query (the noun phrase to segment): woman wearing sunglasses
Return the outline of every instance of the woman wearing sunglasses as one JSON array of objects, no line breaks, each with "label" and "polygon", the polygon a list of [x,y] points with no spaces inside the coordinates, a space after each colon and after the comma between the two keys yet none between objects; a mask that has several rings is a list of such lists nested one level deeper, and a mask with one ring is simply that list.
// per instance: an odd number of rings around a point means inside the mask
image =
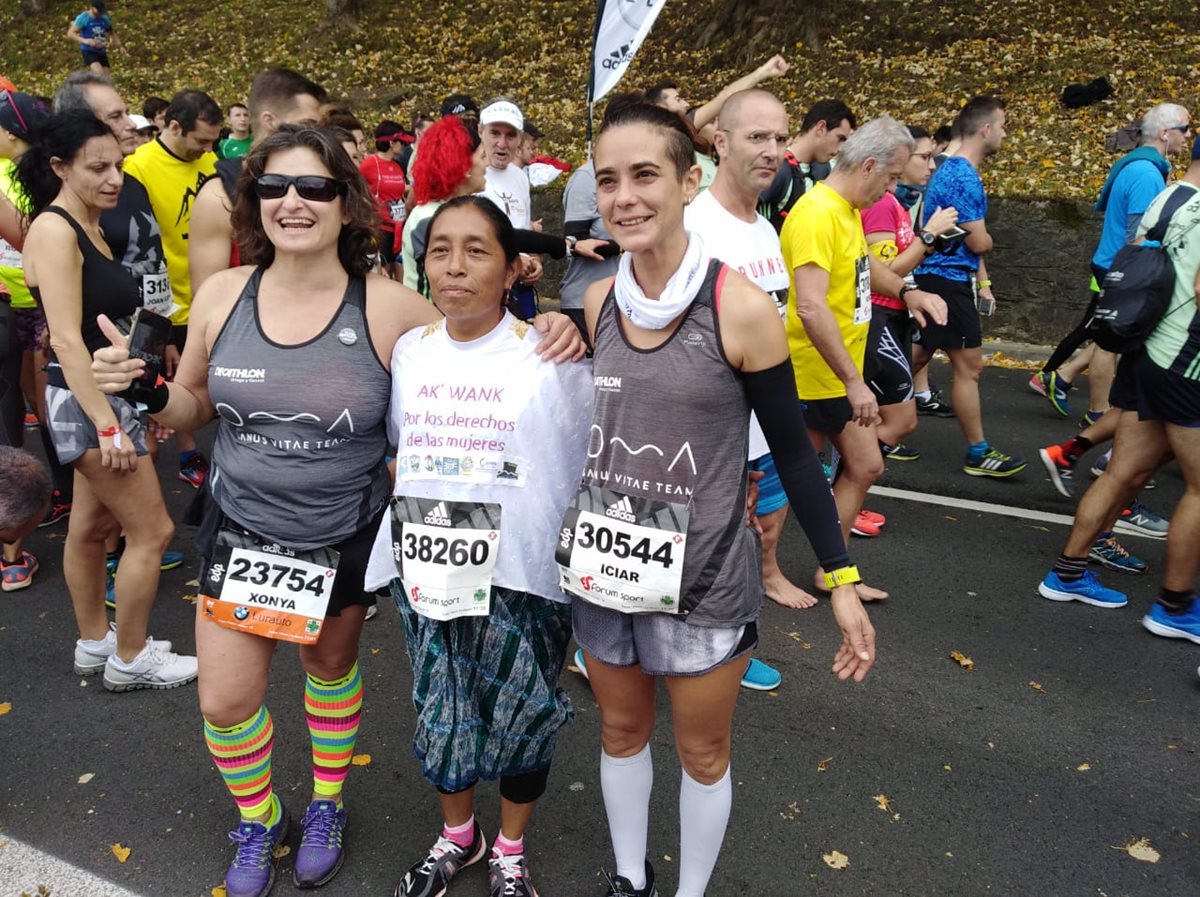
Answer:
[{"label": "woman wearing sunglasses", "polygon": [[[206,742],[240,811],[236,856],[225,877],[228,897],[259,897],[271,889],[275,874],[273,853],[286,836],[287,815],[271,786],[272,721],[263,702],[276,641],[295,641],[306,673],[305,706],[312,744],[313,787],[293,876],[297,887],[316,887],[330,880],[341,866],[346,819],[341,790],[352,758],[361,711],[362,685],[357,658],[362,623],[375,598],[363,589],[366,562],[390,493],[385,419],[392,385],[387,363],[399,335],[441,318],[429,304],[399,284],[369,273],[375,251],[376,214],[372,197],[356,167],[331,132],[313,127],[284,126],[247,155],[232,221],[244,266],[215,274],[199,291],[192,326],[202,339],[189,341],[174,382],[161,386],[152,413],[169,426],[197,428],[220,415],[213,453],[212,500],[205,512],[198,539],[203,557],[196,630]],[[116,347],[97,354],[96,378],[111,390],[139,366]],[[570,321],[561,319],[550,338],[570,339]],[[582,345],[571,339],[564,354],[577,355]]]}]

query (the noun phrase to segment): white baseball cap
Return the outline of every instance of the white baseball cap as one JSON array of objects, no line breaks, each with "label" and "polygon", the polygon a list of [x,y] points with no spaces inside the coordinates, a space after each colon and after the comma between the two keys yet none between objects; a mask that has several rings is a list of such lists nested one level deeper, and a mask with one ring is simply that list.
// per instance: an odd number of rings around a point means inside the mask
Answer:
[{"label": "white baseball cap", "polygon": [[157,129],[153,122],[141,115],[135,114],[130,114],[129,116],[137,131],[153,128]]},{"label": "white baseball cap", "polygon": [[522,131],[524,127],[524,118],[519,108],[511,102],[504,100],[498,100],[482,108],[479,119],[479,124],[483,126],[493,123],[505,123],[510,125],[518,131]]}]

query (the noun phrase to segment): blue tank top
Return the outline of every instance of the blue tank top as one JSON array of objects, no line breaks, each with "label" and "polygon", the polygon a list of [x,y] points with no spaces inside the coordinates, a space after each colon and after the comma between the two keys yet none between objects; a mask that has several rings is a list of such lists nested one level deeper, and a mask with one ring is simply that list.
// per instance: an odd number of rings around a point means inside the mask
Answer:
[{"label": "blue tank top", "polygon": [[340,307],[320,334],[305,343],[281,346],[264,335],[256,306],[262,269],[250,276],[214,345],[209,362],[209,391],[220,421],[213,449],[212,493],[225,515],[250,531],[298,550],[324,547],[347,538],[366,526],[390,494],[390,481],[385,464],[387,415],[391,390],[390,374],[373,350],[365,316],[365,281],[351,277]]}]

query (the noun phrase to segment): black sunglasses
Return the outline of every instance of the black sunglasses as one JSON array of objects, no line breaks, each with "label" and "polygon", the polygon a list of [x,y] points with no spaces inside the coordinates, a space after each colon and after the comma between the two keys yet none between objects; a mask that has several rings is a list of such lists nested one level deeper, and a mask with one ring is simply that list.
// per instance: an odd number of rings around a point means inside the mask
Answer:
[{"label": "black sunglasses", "polygon": [[347,185],[332,178],[313,175],[295,177],[276,174],[262,174],[255,179],[255,189],[259,198],[271,200],[284,198],[290,187],[294,186],[300,198],[317,202],[330,202],[339,196],[345,196],[347,192]]}]

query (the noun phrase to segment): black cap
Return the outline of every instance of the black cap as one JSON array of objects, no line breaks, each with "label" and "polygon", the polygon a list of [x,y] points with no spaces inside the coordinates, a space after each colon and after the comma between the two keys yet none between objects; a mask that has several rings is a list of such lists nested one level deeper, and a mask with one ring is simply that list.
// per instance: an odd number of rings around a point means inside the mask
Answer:
[{"label": "black cap", "polygon": [[481,109],[476,102],[469,94],[453,94],[443,100],[441,107],[441,113],[443,117],[451,115],[461,116],[469,112],[474,113],[477,117]]},{"label": "black cap", "polygon": [[535,140],[540,140],[544,137],[544,133],[534,124],[527,118],[524,121],[524,126],[523,131],[528,135]]}]

